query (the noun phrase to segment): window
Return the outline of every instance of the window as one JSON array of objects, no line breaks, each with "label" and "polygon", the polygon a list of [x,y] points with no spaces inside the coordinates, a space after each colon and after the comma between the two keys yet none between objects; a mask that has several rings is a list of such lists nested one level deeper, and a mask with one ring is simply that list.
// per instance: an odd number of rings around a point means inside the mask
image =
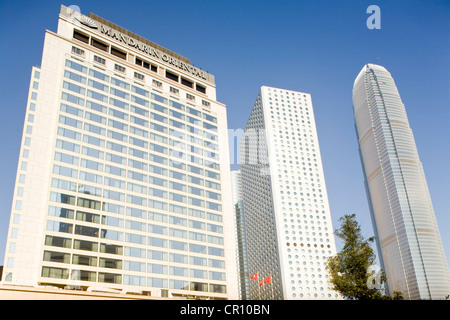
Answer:
[{"label": "window", "polygon": [[208,253],[209,255],[224,256],[224,249],[217,248],[213,247],[208,247]]},{"label": "window", "polygon": [[179,95],[179,89],[173,88],[175,87],[170,87],[170,92],[176,95]]},{"label": "window", "polygon": [[187,251],[187,243],[179,241],[170,240],[170,249],[174,249],[178,250]]},{"label": "window", "polygon": [[122,281],[122,275],[118,274],[104,273],[99,273],[98,276],[98,281],[100,282],[109,283],[113,283],[120,284]]},{"label": "window", "polygon": [[181,77],[181,82],[182,84],[191,88],[193,87],[193,82],[189,80],[182,78]]},{"label": "window", "polygon": [[207,264],[207,260],[208,259],[199,257],[191,256],[190,257],[190,264],[195,265],[202,266],[206,266]]},{"label": "window", "polygon": [[148,245],[151,246],[162,247],[167,248],[167,241],[168,240],[159,238],[153,237],[148,237]]},{"label": "window", "polygon": [[73,38],[88,44],[89,42],[89,36],[86,35],[74,29]]},{"label": "window", "polygon": [[124,81],[121,80],[113,77],[111,79],[111,83],[114,85],[124,89],[128,90],[130,89],[130,85]]},{"label": "window", "polygon": [[100,237],[104,239],[114,240],[119,241],[123,241],[123,233],[118,231],[102,229],[101,231],[101,235]]},{"label": "window", "polygon": [[77,82],[84,84],[86,83],[86,78],[73,72],[66,70],[65,69],[64,76],[66,78],[68,78]]},{"label": "window", "polygon": [[171,228],[169,228],[169,235],[174,237],[183,238],[187,238],[187,231],[179,229]]},{"label": "window", "polygon": [[189,251],[192,252],[204,254],[206,254],[206,246],[190,243],[189,246]]},{"label": "window", "polygon": [[81,265],[92,266],[96,267],[97,265],[97,258],[95,257],[90,256],[78,255],[74,254],[73,256],[72,263],[73,264]]},{"label": "window", "polygon": [[206,279],[208,278],[207,273],[207,271],[203,270],[194,269],[190,269],[190,276],[196,278],[202,278]]},{"label": "window", "polygon": [[111,78],[111,83],[116,86],[121,87],[123,89],[130,90],[130,85],[124,81],[121,80],[116,78]]},{"label": "window", "polygon": [[42,267],[42,274],[41,272],[42,277],[54,278],[61,279],[68,279],[69,273],[68,269],[59,268],[47,267]]},{"label": "window", "polygon": [[[81,109],[68,105],[61,103],[60,110],[66,113],[71,114],[76,116],[81,117],[83,116],[83,112]],[[74,86],[80,88],[80,87],[73,84],[70,84],[64,81],[64,86],[69,85]]]},{"label": "window", "polygon": [[72,46],[72,53],[82,56],[84,56],[84,50],[81,49],[74,46]]},{"label": "window", "polygon": [[[125,247],[125,251],[124,255],[127,256],[129,256],[141,258],[145,258],[145,250],[143,249],[131,247]],[[158,252],[157,250],[156,252]],[[150,250],[149,251],[150,253]]]},{"label": "window", "polygon": [[65,93],[67,92],[62,92],[62,96],[61,97],[62,99],[72,103],[77,104],[81,106],[84,106],[84,102],[85,100],[81,98],[79,98],[71,94]]},{"label": "window", "polygon": [[47,225],[46,230],[53,231],[61,232],[66,233],[72,233],[73,228],[73,224],[69,224],[61,222],[53,221],[49,220],[48,222],[47,220]]},{"label": "window", "polygon": [[170,289],[188,290],[189,290],[189,283],[188,281],[176,280],[170,280]]},{"label": "window", "polygon": [[150,70],[154,72],[157,72],[157,67],[153,65],[146,61],[141,60],[141,59],[136,57],[135,61],[136,65],[138,65]]},{"label": "window", "polygon": [[103,51],[108,52],[108,45],[105,44],[93,38],[91,40],[91,45]]},{"label": "window", "polygon": [[188,269],[186,268],[180,267],[170,266],[170,275],[181,276],[187,277],[188,275]]},{"label": "window", "polygon": [[45,245],[59,247],[67,248],[71,248],[72,242],[73,241],[69,238],[66,238],[54,236],[49,236],[47,235],[45,239]]},{"label": "window", "polygon": [[66,60],[65,65],[67,67],[71,68],[75,70],[83,73],[87,73],[87,68],[78,63],[68,60]]},{"label": "window", "polygon": [[[123,219],[119,218],[102,215],[102,224],[112,226],[119,227],[123,227]],[[112,208],[108,208],[108,209],[109,211],[113,211]],[[107,208],[104,208],[104,209],[106,212]],[[114,205],[120,207],[122,206]],[[103,251],[101,252],[106,252],[104,251]],[[112,204],[111,206],[113,206]],[[116,211],[118,211],[117,209]],[[106,203],[105,204],[106,206]],[[123,210],[123,207],[122,208]],[[123,212],[122,213],[123,215]]]},{"label": "window", "polygon": [[101,91],[108,92],[109,87],[108,86],[101,83],[100,82],[89,79],[88,84],[88,85]]},{"label": "window", "polygon": [[126,60],[127,54],[124,52],[117,49],[113,47],[111,47],[111,54],[116,56],[122,59]]},{"label": "window", "polygon": [[153,86],[160,88],[162,87],[162,82],[155,80],[153,80],[152,83]]},{"label": "window", "polygon": [[166,70],[166,78],[168,78],[174,81],[178,82],[178,75],[177,75]]},{"label": "window", "polygon": [[148,98],[149,96],[149,92],[146,90],[140,87],[132,85],[134,86],[131,87],[131,91]]},{"label": "window", "polygon": [[166,265],[154,264],[149,263],[148,265],[148,269],[147,271],[151,273],[163,274],[167,274],[167,267]]},{"label": "window", "polygon": [[141,235],[130,233],[125,233],[125,241],[131,243],[141,244],[145,244],[146,237]]},{"label": "window", "polygon": [[153,233],[165,235],[167,235],[167,227],[160,226],[158,225],[148,224],[148,232]]},{"label": "window", "polygon": [[97,252],[98,250],[98,243],[89,241],[80,240],[74,239],[74,243],[73,248],[75,249],[89,251]]},{"label": "window", "polygon": [[190,285],[190,290],[193,291],[197,291],[208,292],[208,285],[207,283],[191,282]]},{"label": "window", "polygon": [[131,95],[131,101],[139,104],[143,106],[147,107],[149,106],[149,102],[146,100],[142,98],[138,97],[134,95]]},{"label": "window", "polygon": [[173,262],[180,263],[184,263],[184,264],[188,263],[188,256],[186,255],[180,254],[170,253],[170,261]]},{"label": "window", "polygon": [[[107,102],[108,100],[107,96],[91,90],[87,90],[87,96],[94,99],[98,100],[102,102]],[[83,103],[77,103],[81,105],[83,105],[84,104],[84,100]],[[73,101],[67,100],[71,102]],[[80,99],[82,100],[81,97]]]},{"label": "window", "polygon": [[125,73],[126,68],[117,64],[115,64],[114,68],[117,72],[118,71],[122,73]]},{"label": "window", "polygon": [[101,243],[100,246],[100,252],[111,254],[113,254],[122,255],[123,251],[123,246],[108,244]]},{"label": "window", "polygon": [[98,56],[94,55],[94,62],[96,62],[100,64],[104,65],[106,64],[106,60],[105,59]]},{"label": "window", "polygon": [[137,72],[134,72],[134,76],[135,78],[143,81],[144,79],[144,75]]},{"label": "window", "polygon": [[206,93],[206,88],[198,84],[196,84],[196,90],[202,93]]},{"label": "window", "polygon": [[93,237],[98,237],[99,233],[99,229],[97,228],[90,227],[78,225],[76,225],[75,228],[75,234],[76,234]]},{"label": "window", "polygon": [[189,234],[190,239],[192,240],[206,242],[206,235],[204,234],[190,231]]},{"label": "window", "polygon": [[76,219],[82,221],[90,222],[95,223],[100,223],[100,215],[86,212],[77,211],[76,215]]},{"label": "window", "polygon": [[78,198],[77,201],[77,206],[82,207],[89,208],[93,209],[100,210],[101,206],[101,202],[84,198]]}]

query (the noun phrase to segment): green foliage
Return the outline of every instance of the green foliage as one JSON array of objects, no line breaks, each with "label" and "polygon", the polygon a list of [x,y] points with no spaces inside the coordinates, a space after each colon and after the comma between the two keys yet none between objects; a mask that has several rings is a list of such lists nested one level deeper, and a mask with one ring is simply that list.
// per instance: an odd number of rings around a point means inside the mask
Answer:
[{"label": "green foliage", "polygon": [[[392,298],[382,293],[382,289],[373,288],[369,288],[368,281],[372,274],[369,271],[374,262],[376,257],[370,244],[374,241],[374,236],[366,239],[362,236],[361,230],[354,213],[340,218],[341,227],[335,231],[336,236],[342,239],[344,243],[342,250],[336,256],[328,258],[327,267],[331,278],[330,281],[334,290],[338,291],[345,298],[351,300],[391,300]],[[401,293],[395,293],[394,299],[402,299]],[[386,281],[384,273],[380,278],[381,284]]]}]

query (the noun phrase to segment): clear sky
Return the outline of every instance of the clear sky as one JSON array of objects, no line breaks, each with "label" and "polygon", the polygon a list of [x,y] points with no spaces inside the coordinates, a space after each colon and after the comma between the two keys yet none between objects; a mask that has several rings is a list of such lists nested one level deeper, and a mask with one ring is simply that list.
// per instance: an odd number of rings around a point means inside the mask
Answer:
[{"label": "clear sky", "polygon": [[[215,75],[218,101],[227,104],[229,129],[244,128],[260,86],[264,85],[311,93],[334,227],[338,227],[338,218],[346,214],[355,213],[366,237],[373,236],[354,126],[352,103],[352,87],[355,78],[365,63],[376,63],[384,66],[393,76],[405,106],[424,168],[447,258],[450,261],[450,0],[407,1],[355,0],[334,1],[308,0],[283,1],[247,0],[131,1],[71,1],[62,4],[79,6],[84,14],[91,12],[190,59],[192,64]],[[32,65],[40,65],[45,29],[56,32],[61,2],[50,0],[40,1],[0,0],[0,113],[0,266],[3,260],[30,76]],[[381,29],[370,30],[366,27],[367,7],[373,4],[381,8]]]}]

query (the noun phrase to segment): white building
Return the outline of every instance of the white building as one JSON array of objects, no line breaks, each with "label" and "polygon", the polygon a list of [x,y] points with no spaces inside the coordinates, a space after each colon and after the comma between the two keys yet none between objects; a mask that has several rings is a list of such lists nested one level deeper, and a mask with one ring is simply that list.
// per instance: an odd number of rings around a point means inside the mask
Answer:
[{"label": "white building", "polygon": [[422,165],[420,161],[412,131],[410,127],[405,109],[391,74],[383,66],[368,64],[363,67],[354,82],[353,93],[354,113],[368,200],[381,263],[387,278],[387,283],[390,295],[397,291],[402,292],[405,299],[443,299],[450,294],[450,278],[447,263]]},{"label": "white building", "polygon": [[88,17],[62,5],[57,33],[46,31],[41,66],[33,68],[32,73],[3,271],[3,283],[10,285],[46,285],[78,289],[129,290],[163,296],[237,299],[237,293],[234,225],[229,165],[226,106],[216,100],[214,76],[191,65],[189,60],[93,14]]},{"label": "white building", "polygon": [[[252,299],[337,299],[341,297],[336,292],[330,289],[329,277],[326,267],[326,258],[336,254],[335,242],[323,170],[310,94],[262,86],[247,123],[244,136],[241,140],[240,147],[241,174],[245,214],[245,225],[249,274],[253,275],[257,274],[257,280],[250,280],[250,291]],[[271,283],[265,283],[269,278]]]}]

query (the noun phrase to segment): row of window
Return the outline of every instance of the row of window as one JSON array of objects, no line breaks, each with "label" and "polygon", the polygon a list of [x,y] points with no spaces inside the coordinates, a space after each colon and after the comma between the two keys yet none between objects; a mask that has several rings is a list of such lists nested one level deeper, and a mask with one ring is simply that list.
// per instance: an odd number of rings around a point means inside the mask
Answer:
[{"label": "row of window", "polygon": [[[111,151],[114,147],[119,152],[126,153],[128,147],[119,142],[124,142],[136,147],[157,152],[178,158],[185,159],[188,155],[186,151],[193,154],[207,158],[205,161],[211,162],[219,159],[218,147],[216,143],[205,142],[205,148],[193,145],[174,139],[150,132],[150,135],[155,142],[151,142],[146,139],[141,139],[118,132],[110,129],[116,129],[128,131],[128,125],[112,119],[107,122],[105,118],[89,112],[86,112],[85,118],[92,121],[97,122],[104,126],[108,124],[108,131],[104,128],[85,122],[84,128],[90,132],[97,133],[100,129],[100,133],[104,133],[109,138],[118,141],[114,142],[108,141],[106,145]],[[76,129],[81,129],[83,126],[83,122],[66,115],[60,115],[58,121],[60,123]],[[105,147],[105,139],[94,137],[84,134],[83,141],[101,147]],[[167,128],[156,123],[150,122],[150,128],[163,133],[167,132]],[[148,136],[148,131],[140,129],[130,126],[130,132],[137,134],[144,133]],[[77,111],[69,106],[62,104],[61,111],[68,113]],[[73,139],[80,137],[80,133],[76,132],[71,132]],[[165,143],[174,148],[172,148],[155,143],[156,142]],[[130,121],[136,123],[136,118],[132,117]],[[216,163],[210,167],[218,167],[220,166]],[[178,134],[173,136],[178,138]]]},{"label": "row of window", "polygon": [[[223,245],[224,241],[223,237],[197,232],[199,230],[205,230],[216,233],[223,233],[223,227],[218,225],[209,224],[196,220],[190,220],[174,216],[169,216],[170,224],[187,227],[189,221],[189,228],[198,230],[196,231],[188,231],[184,229],[180,229],[157,224],[147,223],[134,220],[124,219],[120,218],[80,211],[76,211],[76,216],[74,210],[51,206],[49,208],[49,215],[66,219],[75,219],[81,221],[99,224],[106,225],[156,234],[167,235],[173,237],[183,238],[197,241]],[[107,238],[112,240],[123,241],[123,233],[114,233],[114,236],[111,230],[105,230],[93,227],[75,226],[75,234],[80,234],[88,236],[98,237],[101,231],[101,238]],[[158,218],[153,216],[158,214],[151,213],[148,218]],[[48,228],[55,228],[60,227],[48,224]],[[72,226],[67,226],[71,228]]]},{"label": "row of window", "polygon": [[[201,129],[191,126],[190,124],[198,126],[205,130],[209,130],[217,132],[217,126],[204,121],[203,122],[190,116],[185,117],[184,115],[175,111],[170,111],[170,116],[182,120],[183,122],[152,112],[144,111],[146,110],[135,106],[132,106],[132,111],[135,112],[137,116],[128,114],[118,110],[112,109],[109,110],[109,115],[119,118],[123,120],[132,122],[144,127],[149,128],[149,120],[140,117],[143,115],[150,115],[150,119],[158,121],[165,124],[169,124],[174,127],[183,130],[187,130],[201,136],[203,135]],[[66,92],[62,92],[61,99],[68,102],[81,106],[84,106],[86,100],[70,93]],[[108,96],[100,94],[94,91],[87,90],[87,96],[93,99],[104,103],[108,103]],[[95,104],[91,101],[86,106],[91,109],[106,113],[105,106]],[[144,107],[165,113],[168,109],[154,103],[150,105],[144,105]],[[71,113],[79,117],[83,117],[83,111],[77,108],[64,105]],[[109,103],[124,109],[128,108],[128,104],[125,105],[121,102],[110,97]],[[68,90],[75,90],[74,86],[66,85]],[[106,124],[106,118],[99,115],[96,116],[104,119],[102,124]],[[217,138],[214,134],[210,134],[210,136]],[[134,99],[134,103],[138,100]],[[102,121],[96,121],[100,123]],[[126,129],[121,130],[128,131]]]},{"label": "row of window", "polygon": [[[147,206],[147,195],[153,197],[164,199],[168,199],[180,203],[184,203],[217,211],[222,211],[222,205],[214,202],[208,201],[208,199],[220,201],[222,196],[218,193],[193,186],[187,186],[186,184],[173,181],[169,181],[169,188],[176,191],[189,192],[189,196],[171,191],[164,190],[159,187],[152,187],[131,182],[127,182],[127,190],[133,192],[132,194],[109,189],[103,187],[103,194],[101,188],[90,186],[80,186],[83,188],[82,192],[107,199],[136,204],[142,206]],[[104,176],[93,173],[58,165],[54,165],[53,170],[54,174],[76,179],[93,182],[100,184]],[[52,179],[52,187],[73,191],[77,189],[73,182],[60,179]],[[104,184],[125,190],[125,180],[117,179],[111,177],[104,177]],[[105,165],[105,172],[113,174],[121,177],[125,177],[125,170],[114,166]],[[143,182],[147,182],[146,175],[128,170],[128,178]],[[203,180],[193,176],[189,176],[188,182],[195,184]],[[168,181],[166,180],[149,176],[154,183]],[[174,172],[173,178],[185,177],[186,175],[178,172]],[[133,195],[137,192],[143,196]],[[209,199],[198,198],[197,196],[202,197],[206,197]],[[203,184],[198,185],[203,186]]]},{"label": "row of window", "polygon": [[[50,192],[50,201],[64,204],[73,205],[86,208],[123,215],[124,214],[135,217],[146,219],[148,213],[148,219],[156,220],[163,222],[167,222],[167,215],[132,207],[126,207],[123,205],[102,201],[94,200],[80,197],[79,196],[75,202],[76,196],[54,192]],[[217,213],[205,212],[204,210],[193,208],[187,208],[184,206],[173,204],[168,204],[164,202],[156,200],[149,200],[148,205],[151,208],[186,215],[188,212],[189,216],[213,221],[222,222],[222,215]]]},{"label": "row of window", "polygon": [[[69,151],[79,153],[100,159],[114,162],[122,165],[126,165],[127,157],[112,154],[96,148],[97,147],[106,148],[113,151],[145,160],[145,162],[136,159],[128,158],[128,165],[132,165],[135,169],[146,170],[154,167],[146,162],[150,161],[182,170],[191,172],[213,178],[218,176],[219,174],[207,169],[205,170],[195,165],[201,165],[213,170],[220,170],[220,165],[209,159],[217,158],[216,154],[204,149],[204,152],[208,159],[195,155],[198,148],[191,146],[190,151],[194,154],[189,154],[182,150],[171,149],[152,142],[147,142],[138,138],[130,137],[130,141],[132,145],[126,146],[120,143],[113,141],[105,141],[104,139],[89,135],[85,133],[83,136],[83,142],[92,146],[84,146],[80,147],[78,143],[57,139],[56,147]],[[115,140],[124,139],[125,135],[109,129],[106,134],[106,129],[88,123],[84,123],[84,130],[96,134],[98,133]],[[69,128],[58,127],[57,135],[78,141],[81,141],[82,134]],[[70,127],[72,123],[70,117],[60,116],[59,122]],[[147,143],[152,151],[162,154],[153,153],[149,153],[141,149],[134,148],[135,145],[141,148],[142,143]],[[157,142],[160,141],[159,135],[150,133],[150,138]],[[179,142],[173,142],[174,146],[178,147]],[[186,164],[187,161],[193,164]],[[169,157],[164,156],[166,153]],[[169,140],[171,144],[173,140]]]},{"label": "row of window", "polygon": [[[148,99],[150,95],[149,91],[142,88],[138,86],[131,85],[124,81],[111,76],[111,77],[97,70],[93,69],[89,69],[89,75],[95,78],[105,82],[129,91],[131,88],[131,92],[136,93],[143,96]],[[65,77],[83,84],[86,85],[86,77],[66,70],[64,75]],[[88,86],[93,87],[101,91],[108,92],[109,86],[95,80],[89,79],[88,83],[87,81]],[[70,68],[86,74],[87,67],[70,60],[66,60],[66,66]],[[128,101],[130,96],[127,92],[111,87],[111,93],[120,97]],[[177,94],[178,90],[172,87],[171,88],[171,93]],[[157,94],[151,92],[152,100]],[[203,105],[210,106],[208,102],[204,101]],[[210,118],[215,119],[215,117],[209,115]],[[184,110],[184,106],[183,108],[177,107],[180,109]]]},{"label": "row of window", "polygon": [[[89,35],[85,35],[77,30],[74,30],[74,38],[88,44],[90,43],[92,46],[122,59],[127,60],[127,53],[119,49],[104,43],[92,37],[89,42]],[[203,86],[173,72],[166,70],[165,73],[166,78],[179,83],[185,86],[196,90],[206,95],[206,87]],[[158,66],[139,57],[135,57],[135,64],[158,74]],[[71,52],[84,57],[84,50],[73,46]],[[95,55],[94,57],[94,61],[102,65],[106,65],[106,59]],[[113,68],[119,72],[124,73],[126,72],[126,68],[116,63]],[[143,81],[145,76],[142,74],[134,72],[134,77],[142,81]]]},{"label": "row of window", "polygon": [[[98,89],[99,91],[108,92],[125,100],[130,100],[130,96],[129,91],[138,94],[144,98],[142,98],[131,94],[131,100],[145,106],[148,106],[148,99],[151,98],[161,103],[168,104],[169,100],[156,93],[144,89],[139,86],[131,85],[124,81],[94,69],[90,68],[88,73],[88,68],[78,63],[71,60],[66,60],[65,66],[80,73],[87,74],[93,78],[86,82],[86,77],[68,70],[65,70],[64,77],[80,83]],[[170,99],[170,105],[182,111],[186,111],[194,115],[201,117],[203,113],[203,118],[212,122],[217,123],[217,118],[206,112],[202,112],[193,108],[184,105]],[[209,102],[205,101],[202,105],[206,106],[210,106]],[[109,86],[109,84],[113,85],[117,87]],[[103,82],[98,82],[99,80]]]},{"label": "row of window", "polygon": [[[74,219],[81,221],[117,227],[142,231],[147,231],[147,224],[138,221],[114,217],[107,215],[81,211],[77,210],[75,215],[75,211],[71,209],[54,206],[49,206],[48,215],[68,219]],[[202,221],[183,218],[166,214],[154,212],[142,210],[127,207],[126,212],[127,216],[145,219],[156,221],[162,223],[187,227],[222,234],[224,228],[220,225],[202,222]],[[167,227],[158,226],[153,224],[148,224],[148,232],[163,234],[168,235]],[[202,234],[192,233],[191,238],[194,236],[206,241],[206,235]],[[175,235],[176,229],[170,231],[170,235]],[[219,241],[214,240],[215,242],[223,242],[223,238]],[[179,213],[178,210],[173,213]],[[211,243],[213,240],[211,237]]]},{"label": "row of window", "polygon": [[[79,144],[59,139],[56,139],[56,148],[70,152],[79,153],[99,159],[107,161],[118,165],[104,164],[86,158],[81,165],[84,167],[100,171],[113,174],[119,177],[127,177],[134,180],[144,182],[150,181],[152,177],[137,171],[131,170],[133,168],[154,173],[198,185],[219,190],[221,189],[220,183],[209,180],[208,179],[220,180],[220,174],[209,170],[205,170],[194,165],[187,165],[183,162],[179,162],[165,157],[150,153],[143,153],[142,151],[129,147],[129,155],[145,160],[149,160],[154,163],[164,165],[169,165],[173,168],[183,171],[187,171],[195,175],[188,174],[170,169],[165,168],[138,160],[121,156],[106,152],[94,148],[83,146],[81,149]],[[78,156],[70,156],[57,151],[55,152],[55,160],[71,164],[76,164],[80,163]],[[102,175],[93,176],[87,181],[92,181],[98,183],[102,183]],[[67,171],[68,173],[63,175],[75,177],[76,173],[71,173]],[[121,166],[127,166],[127,158],[129,167],[123,168]],[[198,160],[192,156],[190,160]],[[207,178],[206,179],[196,176],[197,175]]]},{"label": "row of window", "polygon": [[[146,272],[154,274],[161,274],[185,277],[208,279],[212,280],[225,281],[225,272],[211,271],[200,269],[154,263],[148,263],[136,261],[114,259],[103,257],[90,256],[77,254],[73,254],[65,252],[52,251],[44,250],[43,261],[95,267],[124,270],[127,271]],[[187,261],[187,256],[179,255],[180,257],[171,255],[171,257],[180,261],[175,261],[173,262]],[[194,262],[196,257],[192,257],[191,261]]]},{"label": "row of window", "polygon": [[[46,230],[69,234],[75,234],[83,236],[119,241],[123,241],[127,243],[131,243],[156,247],[173,249],[174,250],[187,251],[199,254],[205,254],[224,257],[224,249],[215,247],[175,240],[168,240],[168,239],[132,233],[123,232],[80,225],[75,225],[70,223],[48,220],[47,223]],[[223,244],[223,237],[208,236],[208,240],[218,241],[222,243],[215,243],[220,245]],[[179,232],[186,231],[177,229]],[[195,231],[194,233],[193,233],[196,238]],[[161,226],[155,226],[159,228]]]},{"label": "row of window", "polygon": [[216,293],[226,293],[226,286],[224,285],[193,282],[182,280],[149,277],[101,272],[97,272],[85,270],[76,270],[72,269],[43,266],[41,274],[42,277],[60,279],[69,279],[83,281],[87,281],[117,284],[154,287],[159,288],[166,288],[182,290],[197,291]]},{"label": "row of window", "polygon": [[[78,174],[79,170],[55,164],[53,167],[53,173],[59,175],[72,178],[79,178],[85,181],[94,182],[100,184],[103,180],[103,185],[133,192],[143,195],[149,195],[165,199],[172,198],[183,199],[177,202],[186,202],[185,195],[178,195],[177,191],[185,192],[195,196],[205,197],[212,200],[221,201],[221,193],[211,191],[203,188],[203,184],[196,184],[193,176],[186,181],[196,185],[196,186],[156,177],[151,175],[150,176],[130,170],[126,176],[124,171],[122,177],[128,177],[128,181],[114,177],[103,176],[83,171]],[[77,190],[77,183],[65,180],[54,178],[51,185],[56,188],[73,191],[76,191],[101,197],[111,198],[109,194],[110,190],[84,184],[80,184]],[[105,165],[105,172],[119,176],[120,170],[125,170],[113,166]],[[96,165],[96,162],[86,162],[80,166],[93,170],[97,170],[97,166],[103,167],[103,164]],[[170,177],[175,179],[184,178],[184,174],[175,171],[171,172]],[[124,201],[125,194],[114,200]],[[136,183],[130,180],[151,184],[151,186]],[[61,160],[68,160],[68,156]],[[206,187],[211,187],[207,182]],[[56,156],[61,155],[57,151]],[[96,181],[91,181],[93,177]],[[203,180],[198,177],[198,181]],[[169,192],[173,190],[176,192]]]},{"label": "row of window", "polygon": [[[128,172],[135,172],[130,169],[133,168],[147,172],[149,165],[148,163],[107,152],[90,147],[84,146],[81,149],[81,154],[98,159],[103,161],[99,162],[90,159],[82,158],[57,151],[56,150],[54,160],[65,163],[102,172],[111,173],[123,177],[127,176],[126,169],[122,169],[113,165],[104,163],[103,159],[110,163],[128,168]],[[149,153],[148,159],[153,162],[167,166],[171,166],[165,174],[166,176],[168,172],[169,177],[179,180],[188,181],[204,186],[203,178],[194,179],[194,177],[190,178],[184,173],[177,170],[185,171],[198,175],[207,179],[211,179],[220,181],[220,173],[192,165],[187,165],[183,162],[172,159],[155,154]],[[57,139],[56,147],[63,150],[72,151],[78,154],[81,147],[77,144],[62,140]],[[129,173],[128,178],[145,182],[150,181],[152,176],[142,175],[142,178],[135,178]],[[108,142],[105,147],[109,150],[121,152],[114,143]],[[220,185],[214,185],[214,189],[220,190]],[[201,182],[192,182],[193,180]]]}]

